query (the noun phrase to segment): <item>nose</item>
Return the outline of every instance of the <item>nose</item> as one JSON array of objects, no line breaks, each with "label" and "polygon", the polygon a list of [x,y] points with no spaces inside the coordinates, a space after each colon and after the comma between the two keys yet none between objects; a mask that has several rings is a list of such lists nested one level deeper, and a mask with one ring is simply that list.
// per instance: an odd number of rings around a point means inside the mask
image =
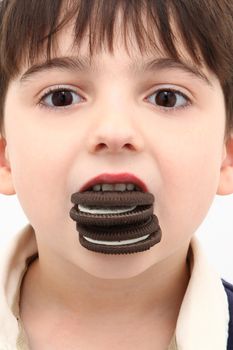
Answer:
[{"label": "nose", "polygon": [[144,146],[143,138],[140,134],[139,130],[139,126],[132,121],[131,122],[125,118],[119,115],[109,116],[111,115],[100,119],[94,126],[90,135],[88,145],[90,153],[119,153],[127,151],[130,152],[141,152]]}]

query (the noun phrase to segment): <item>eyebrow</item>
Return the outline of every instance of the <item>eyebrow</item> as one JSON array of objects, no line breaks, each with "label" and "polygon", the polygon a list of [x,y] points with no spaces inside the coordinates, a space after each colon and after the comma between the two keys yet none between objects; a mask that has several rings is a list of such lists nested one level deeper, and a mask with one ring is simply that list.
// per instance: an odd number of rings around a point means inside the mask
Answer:
[{"label": "eyebrow", "polygon": [[84,56],[80,57],[65,56],[61,56],[63,57],[56,57],[46,61],[39,64],[32,65],[19,79],[20,83],[23,83],[29,80],[38,74],[41,73],[59,69],[59,70],[80,71],[85,71],[90,70],[91,66],[89,57]]},{"label": "eyebrow", "polygon": [[[76,72],[98,71],[99,67],[95,62],[91,62],[90,57],[86,56],[62,56],[60,57],[56,57],[41,63],[32,66],[20,77],[19,82],[23,84],[27,82],[38,74],[43,73],[54,70],[62,70]],[[198,67],[191,64],[170,58],[154,58],[156,59],[151,59],[144,62],[142,60],[138,60],[128,65],[128,69],[135,74],[143,72],[152,72],[158,70],[173,69],[177,69],[186,73],[194,77],[199,79],[208,85],[212,85],[210,81],[204,73]]]},{"label": "eyebrow", "polygon": [[212,85],[210,81],[204,72],[198,67],[190,63],[190,64],[182,61],[176,60],[172,58],[157,58],[159,59],[154,59],[144,62],[137,62],[135,66],[131,67],[138,73],[140,71],[157,71],[155,70],[177,69],[186,73],[196,78],[197,78],[206,84],[210,86],[212,86]]}]

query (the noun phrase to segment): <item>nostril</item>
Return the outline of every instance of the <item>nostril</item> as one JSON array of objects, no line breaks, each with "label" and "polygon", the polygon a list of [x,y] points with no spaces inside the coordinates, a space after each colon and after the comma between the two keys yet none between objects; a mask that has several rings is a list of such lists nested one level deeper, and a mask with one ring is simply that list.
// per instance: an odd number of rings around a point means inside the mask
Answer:
[{"label": "nostril", "polygon": [[96,145],[95,150],[98,151],[99,151],[107,147],[105,143],[98,143],[100,144]]},{"label": "nostril", "polygon": [[131,143],[127,143],[121,146],[116,144],[117,145],[111,145],[111,147],[107,147],[109,146],[105,143],[100,143],[95,146],[95,151],[97,151],[97,152],[107,148],[115,150],[120,150],[124,148],[131,150],[135,150],[135,148]]},{"label": "nostril", "polygon": [[135,148],[132,144],[128,143],[124,145],[126,146],[125,147],[129,149],[130,150],[135,150]]}]

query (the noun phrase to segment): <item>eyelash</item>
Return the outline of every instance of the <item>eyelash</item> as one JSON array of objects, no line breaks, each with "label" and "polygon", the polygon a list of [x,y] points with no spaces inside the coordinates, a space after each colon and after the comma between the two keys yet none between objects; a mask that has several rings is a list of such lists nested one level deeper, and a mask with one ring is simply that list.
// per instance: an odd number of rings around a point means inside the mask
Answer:
[{"label": "eyelash", "polygon": [[[52,106],[54,107],[45,104],[43,101],[45,98],[54,93],[59,92],[69,92],[77,94],[80,98],[80,102],[79,103],[83,101],[84,99],[77,91],[73,89],[68,87],[59,86],[57,87],[49,88],[40,98],[38,104],[40,108],[45,108],[48,110],[57,111],[70,108],[74,104],[70,105],[57,107],[58,106]],[[76,104],[78,103],[74,103]]]},{"label": "eyelash", "polygon": [[[49,88],[41,97],[38,104],[40,108],[46,108],[47,110],[58,111],[59,111],[70,108],[73,105],[80,104],[80,102],[84,101],[84,99],[78,92],[71,88],[67,87],[58,86],[58,87]],[[145,100],[148,103],[150,103],[161,110],[165,112],[167,112],[183,108],[185,108],[191,105],[191,101],[189,97],[180,91],[179,90],[168,87],[163,87],[155,91],[151,94],[146,97]],[[57,107],[59,106],[52,106],[46,105],[43,101],[45,98],[57,92],[68,92],[77,94],[80,98],[80,101],[77,103],[72,103],[71,105],[63,106]],[[171,107],[166,107],[155,104],[148,102],[149,98],[150,98],[155,95],[158,96],[158,94],[164,92],[169,93],[169,92],[173,93],[180,98],[184,99],[185,101],[184,105],[177,106]]]}]

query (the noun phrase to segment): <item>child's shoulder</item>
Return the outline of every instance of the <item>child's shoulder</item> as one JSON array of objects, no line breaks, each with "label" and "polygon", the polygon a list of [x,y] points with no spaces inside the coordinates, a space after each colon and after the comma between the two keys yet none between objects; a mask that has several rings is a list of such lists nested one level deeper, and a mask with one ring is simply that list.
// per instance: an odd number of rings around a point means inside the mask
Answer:
[{"label": "child's shoulder", "polygon": [[226,292],[228,300],[229,310],[230,319],[229,322],[229,328],[228,345],[227,350],[233,350],[233,285],[223,279],[222,278],[222,282]]},{"label": "child's shoulder", "polygon": [[228,300],[231,305],[232,308],[233,306],[233,285],[223,279],[222,278],[222,282],[224,287],[227,294]]}]

